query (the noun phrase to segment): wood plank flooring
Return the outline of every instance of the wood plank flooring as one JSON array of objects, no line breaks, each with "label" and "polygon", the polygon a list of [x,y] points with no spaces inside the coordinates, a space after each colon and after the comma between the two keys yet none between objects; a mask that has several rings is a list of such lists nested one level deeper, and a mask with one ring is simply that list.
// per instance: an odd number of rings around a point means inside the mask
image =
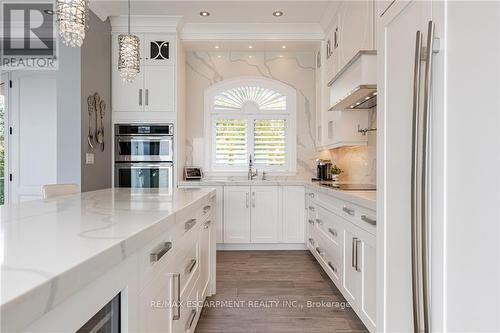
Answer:
[{"label": "wood plank flooring", "polygon": [[[323,332],[367,332],[365,327],[338,290],[313,257],[308,251],[217,251],[217,294],[208,298],[197,326],[196,333],[228,333],[257,332],[261,333],[298,332],[318,333]],[[323,302],[323,307],[312,307],[312,302]]]}]

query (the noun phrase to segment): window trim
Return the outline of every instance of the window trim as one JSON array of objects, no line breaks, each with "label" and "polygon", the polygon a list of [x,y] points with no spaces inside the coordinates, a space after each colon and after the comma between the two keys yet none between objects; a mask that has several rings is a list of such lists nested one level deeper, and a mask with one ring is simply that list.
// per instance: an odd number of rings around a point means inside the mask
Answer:
[{"label": "window trim", "polygon": [[[232,114],[237,118],[247,118],[247,127],[248,151],[254,145],[253,138],[253,123],[253,119],[285,119],[285,152],[286,158],[284,166],[278,168],[257,166],[260,171],[265,171],[270,175],[279,175],[288,176],[296,174],[296,166],[297,162],[296,151],[296,89],[277,80],[261,77],[245,76],[222,81],[211,86],[205,90],[204,113],[205,153],[204,166],[205,174],[209,176],[233,176],[246,175],[248,169],[247,165],[237,168],[228,168],[216,166],[213,153],[215,149],[215,119],[225,118],[230,119]],[[273,90],[286,96],[287,106],[286,111],[274,111],[258,113],[236,113],[233,111],[219,111],[214,112],[214,97],[221,92],[234,88],[247,85],[253,85]]]}]

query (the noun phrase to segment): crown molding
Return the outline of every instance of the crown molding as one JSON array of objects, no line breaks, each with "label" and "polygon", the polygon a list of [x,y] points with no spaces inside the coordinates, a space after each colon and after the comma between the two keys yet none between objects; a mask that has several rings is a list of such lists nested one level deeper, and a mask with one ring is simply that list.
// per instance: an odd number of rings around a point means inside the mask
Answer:
[{"label": "crown molding", "polygon": [[180,39],[188,41],[217,40],[310,40],[322,40],[324,37],[324,32],[320,24],[316,23],[186,23],[180,32]]},{"label": "crown molding", "polygon": [[[130,19],[131,21],[131,31],[134,33],[162,32],[169,33],[176,33],[183,27],[183,19],[179,16],[165,16],[143,15],[132,15]],[[116,16],[110,17],[110,20],[112,29],[112,33],[123,33],[128,31],[128,18],[125,14],[121,16]]]}]

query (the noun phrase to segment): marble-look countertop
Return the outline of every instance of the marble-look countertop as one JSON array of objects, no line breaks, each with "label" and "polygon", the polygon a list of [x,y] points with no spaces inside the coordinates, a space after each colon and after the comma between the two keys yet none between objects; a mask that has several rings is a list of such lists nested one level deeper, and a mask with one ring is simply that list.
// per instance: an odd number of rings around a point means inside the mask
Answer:
[{"label": "marble-look countertop", "polygon": [[180,186],[247,186],[251,185],[256,186],[305,186],[310,189],[334,196],[372,210],[376,210],[376,191],[354,191],[342,190],[324,186],[322,186],[317,182],[313,182],[309,180],[301,180],[289,179],[277,180],[273,179],[267,180],[243,180],[239,179],[235,180],[222,180],[181,181],[177,184]]},{"label": "marble-look countertop", "polygon": [[175,213],[195,202],[215,193],[210,189],[176,189],[172,195],[157,190],[106,189],[46,200],[39,200],[4,206],[0,207],[0,232],[2,261],[0,274],[1,282],[0,307],[3,319],[25,316],[27,320],[40,317],[64,300],[144,246],[160,233],[167,230],[175,221]]}]

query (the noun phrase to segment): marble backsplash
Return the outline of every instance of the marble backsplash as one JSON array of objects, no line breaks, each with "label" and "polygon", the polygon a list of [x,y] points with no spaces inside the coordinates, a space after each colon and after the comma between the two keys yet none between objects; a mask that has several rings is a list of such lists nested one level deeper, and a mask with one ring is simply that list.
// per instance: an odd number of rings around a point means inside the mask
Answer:
[{"label": "marble backsplash", "polygon": [[[329,159],[340,168],[344,171],[339,177],[339,181],[351,183],[376,184],[376,154],[377,136],[376,131],[367,132],[368,140],[368,144],[365,146],[358,146],[342,147],[324,151],[320,153],[321,158]],[[370,120],[369,124],[370,128],[376,128],[377,122],[376,109],[370,111]]]},{"label": "marble backsplash", "polygon": [[310,179],[315,171],[315,160],[318,156],[314,138],[316,97],[315,78],[315,52],[234,52],[192,51],[187,53],[187,83],[186,146],[186,165],[203,165],[204,147],[204,94],[206,89],[213,84],[224,80],[241,76],[261,76],[277,80],[293,87],[297,92],[297,175],[292,178],[299,179]]}]

